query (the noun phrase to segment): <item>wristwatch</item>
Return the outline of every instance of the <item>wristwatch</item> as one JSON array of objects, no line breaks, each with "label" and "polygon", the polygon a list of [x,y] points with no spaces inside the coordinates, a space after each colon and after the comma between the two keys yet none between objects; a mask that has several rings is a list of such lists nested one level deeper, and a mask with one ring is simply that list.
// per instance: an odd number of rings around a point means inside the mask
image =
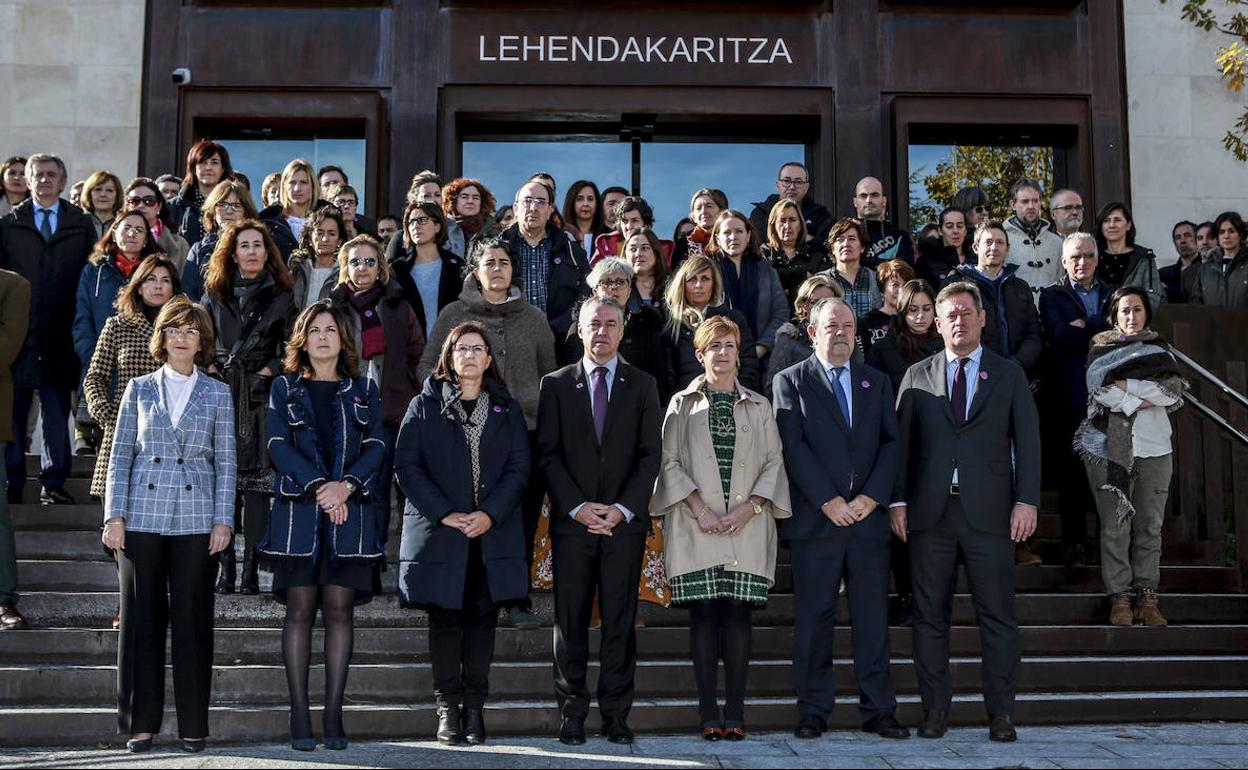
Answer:
[{"label": "wristwatch", "polygon": [[761,515],[763,512],[763,506],[757,503],[752,500],[750,500],[754,515],[757,516]]},{"label": "wristwatch", "polygon": [[349,480],[344,480],[343,483],[347,489],[349,495],[355,493],[356,489],[355,485]]}]

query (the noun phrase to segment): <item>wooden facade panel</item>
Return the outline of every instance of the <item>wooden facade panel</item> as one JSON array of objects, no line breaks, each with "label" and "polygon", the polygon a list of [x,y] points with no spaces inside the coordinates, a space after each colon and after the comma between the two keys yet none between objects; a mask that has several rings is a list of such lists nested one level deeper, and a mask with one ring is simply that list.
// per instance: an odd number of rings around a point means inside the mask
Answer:
[{"label": "wooden facade panel", "polygon": [[884,91],[921,93],[944,92],[1024,94],[1088,94],[1091,86],[1087,68],[1086,18],[1073,10],[1063,15],[1038,15],[971,13],[880,13],[880,77]]}]

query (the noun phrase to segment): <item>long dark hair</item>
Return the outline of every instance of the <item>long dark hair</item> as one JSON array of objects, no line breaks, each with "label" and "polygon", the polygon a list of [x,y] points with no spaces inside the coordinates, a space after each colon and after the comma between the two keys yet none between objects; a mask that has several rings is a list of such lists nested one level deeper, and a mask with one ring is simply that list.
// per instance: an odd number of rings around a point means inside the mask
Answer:
[{"label": "long dark hair", "polygon": [[487,354],[492,360],[483,373],[483,386],[491,382],[500,386],[504,385],[502,377],[498,369],[490,338],[484,327],[474,322],[466,322],[454,327],[441,347],[437,365],[432,375],[434,379],[439,379],[458,385],[458,377],[453,368],[454,347],[461,338],[469,334],[478,334],[484,342]]},{"label": "long dark hair", "polygon": [[1096,217],[1094,237],[1097,243],[1099,253],[1103,256],[1108,253],[1108,244],[1103,233],[1103,224],[1110,214],[1116,211],[1120,211],[1130,224],[1125,236],[1126,245],[1133,248],[1135,246],[1136,230],[1133,216],[1125,203],[1113,201],[1101,208]]},{"label": "long dark hair", "polygon": [[575,210],[575,201],[580,192],[587,187],[593,191],[596,201],[591,226],[591,234],[595,236],[608,232],[601,195],[597,186],[592,180],[578,180],[568,188],[562,210],[562,214],[565,225],[573,225],[579,229],[579,225]]},{"label": "long dark hair", "polygon": [[897,349],[905,361],[912,362],[923,354],[922,343],[936,336],[935,325],[935,311],[933,315],[933,320],[925,336],[918,336],[910,329],[905,317],[908,308],[916,295],[924,294],[932,301],[934,311],[936,294],[924,279],[913,279],[904,284],[899,294],[898,303],[898,320],[892,324],[891,333],[895,335]]},{"label": "long dark hair", "polygon": [[337,328],[341,346],[335,370],[341,379],[354,379],[358,377],[358,355],[355,343],[354,328],[344,309],[329,300],[321,300],[310,305],[301,312],[294,322],[290,337],[286,344],[283,365],[285,372],[298,374],[305,377],[313,377],[313,368],[309,355],[305,349],[308,339],[308,328],[316,317],[322,314],[328,314],[332,317]]}]

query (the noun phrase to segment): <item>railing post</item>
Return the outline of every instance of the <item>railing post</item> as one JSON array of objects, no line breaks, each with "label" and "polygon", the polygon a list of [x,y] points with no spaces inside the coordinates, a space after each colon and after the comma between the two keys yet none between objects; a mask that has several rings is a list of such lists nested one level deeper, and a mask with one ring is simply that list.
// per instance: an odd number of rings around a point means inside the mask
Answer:
[{"label": "railing post", "polygon": [[[1232,499],[1234,515],[1234,528],[1236,543],[1235,554],[1239,573],[1241,590],[1248,590],[1248,481],[1244,477],[1243,470],[1248,467],[1248,450],[1239,441],[1231,441],[1232,472]],[[1227,363],[1228,385],[1241,393],[1248,393],[1248,366],[1242,361],[1235,361]],[[1248,410],[1232,406],[1229,413],[1231,424],[1242,431],[1248,431]]]}]

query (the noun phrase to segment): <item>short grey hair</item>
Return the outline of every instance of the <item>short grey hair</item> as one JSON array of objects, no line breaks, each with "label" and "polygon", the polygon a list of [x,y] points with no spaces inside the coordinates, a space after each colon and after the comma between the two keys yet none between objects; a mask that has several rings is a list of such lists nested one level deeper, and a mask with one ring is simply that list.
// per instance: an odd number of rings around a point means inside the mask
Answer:
[{"label": "short grey hair", "polygon": [[1042,199],[1044,197],[1043,188],[1040,182],[1034,179],[1026,177],[1022,177],[1012,184],[1009,191],[1009,200],[1012,202],[1016,200],[1020,191],[1024,189],[1034,189]]},{"label": "short grey hair", "polygon": [[1063,258],[1066,256],[1068,248],[1073,245],[1077,247],[1079,244],[1086,241],[1091,243],[1094,251],[1099,255],[1099,248],[1094,236],[1089,233],[1083,232],[1074,232],[1064,238],[1061,253]]},{"label": "short grey hair", "polygon": [[856,329],[857,317],[852,306],[845,299],[837,297],[825,298],[818,301],[813,305],[809,312],[809,324],[817,327],[824,313],[831,312],[835,306],[843,306],[849,310],[850,315],[854,320],[855,327]]},{"label": "short grey hair", "polygon": [[596,287],[600,281],[611,275],[620,274],[624,275],[627,280],[631,282],[635,276],[635,271],[629,263],[617,257],[608,257],[599,261],[590,272],[586,280],[588,285],[592,288]]},{"label": "short grey hair", "polygon": [[588,298],[581,304],[578,314],[578,326],[583,322],[586,316],[587,312],[593,312],[593,308],[597,306],[605,306],[614,309],[618,314],[621,325],[625,324],[625,311],[622,305],[613,298],[609,297],[600,297],[595,295]]},{"label": "short grey hair", "polygon": [[965,294],[972,296],[977,311],[981,311],[984,309],[982,295],[979,288],[974,283],[967,281],[958,281],[949,284],[940,290],[936,298],[936,303],[937,307],[949,298],[956,295]]},{"label": "short grey hair", "polygon": [[56,164],[62,179],[68,181],[68,174],[66,165],[60,157],[54,154],[37,153],[29,156],[26,163],[25,172],[28,182],[33,188],[33,182],[35,178],[35,170],[39,164],[52,162]]}]

